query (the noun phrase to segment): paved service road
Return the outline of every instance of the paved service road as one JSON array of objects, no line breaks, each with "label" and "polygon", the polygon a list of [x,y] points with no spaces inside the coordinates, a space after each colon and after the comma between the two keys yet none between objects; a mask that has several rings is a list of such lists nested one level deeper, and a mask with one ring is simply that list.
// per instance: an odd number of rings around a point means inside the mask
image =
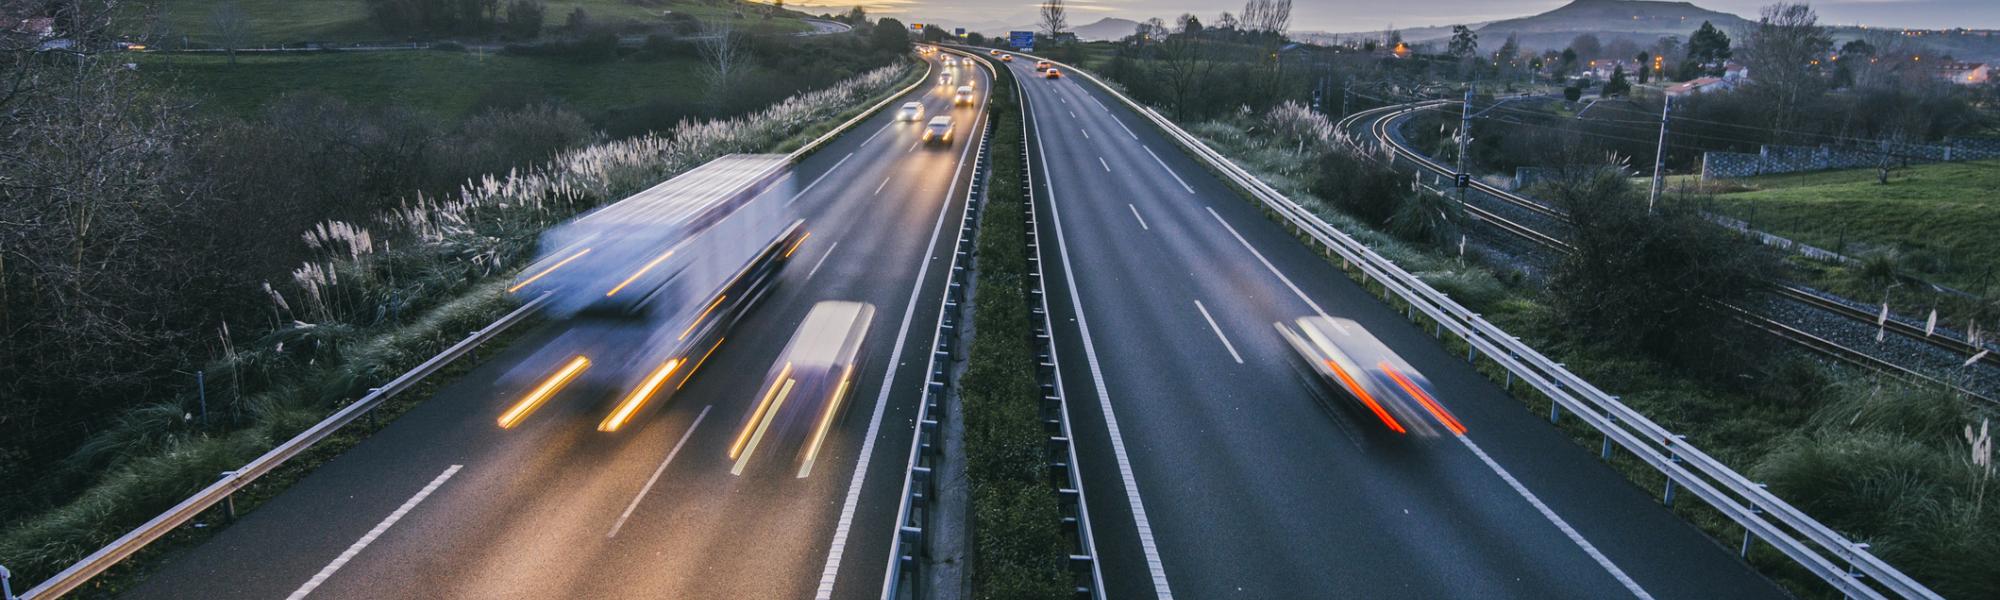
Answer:
[{"label": "paved service road", "polygon": [[[1783,597],[1782,592],[1717,543],[1677,517],[1483,377],[1272,222],[1133,112],[1083,78],[1042,79],[1027,60],[1011,65],[1027,90],[1037,190],[1060,354],[1108,598],[1144,598],[1169,593],[1185,598],[1363,597],[1698,598]],[[1272,325],[1316,312],[1357,321],[1431,379],[1443,404],[1469,429],[1469,435],[1425,438],[1392,434],[1375,417],[1316,382]]]},{"label": "paved service road", "polygon": [[[825,589],[836,598],[879,598],[934,324],[970,173],[968,144],[976,143],[981,106],[952,107],[949,89],[926,83],[907,99],[925,102],[927,115],[952,114],[958,121],[951,145],[918,145],[920,123],[892,122],[897,102],[797,165],[789,191],[766,193],[758,202],[794,201],[810,232],[771,293],[738,323],[687,384],[667,401],[653,401],[620,433],[600,433],[595,426],[618,397],[563,391],[514,429],[499,429],[494,419],[526,391],[493,383],[563,329],[561,322],[544,325],[207,542],[173,558],[128,596],[142,598],[416,598],[809,598]],[[785,451],[758,452],[738,476],[728,448],[760,398],[767,371],[811,306],[823,300],[857,300],[876,306],[855,388],[808,477],[800,478]],[[982,95],[989,86],[984,73],[960,67],[961,76],[977,77]],[[866,478],[856,478],[857,464],[867,459]]]}]

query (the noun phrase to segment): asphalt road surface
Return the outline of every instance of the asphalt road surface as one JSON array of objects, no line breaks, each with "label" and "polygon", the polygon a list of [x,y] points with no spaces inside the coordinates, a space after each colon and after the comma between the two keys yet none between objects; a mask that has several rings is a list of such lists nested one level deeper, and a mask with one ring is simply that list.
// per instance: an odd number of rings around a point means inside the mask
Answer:
[{"label": "asphalt road surface", "polygon": [[[209,541],[176,556],[126,596],[134,598],[707,598],[879,598],[936,314],[970,174],[968,144],[976,142],[981,106],[951,106],[950,89],[927,83],[797,165],[791,194],[767,193],[757,202],[794,202],[810,233],[770,294],[744,317],[676,394],[651,403],[619,433],[600,433],[595,426],[618,397],[564,390],[513,430],[496,427],[496,417],[527,390],[495,383],[564,327],[561,322],[542,325],[362,443],[332,460]],[[757,452],[737,476],[728,449],[759,400],[769,368],[811,306],[824,300],[861,300],[877,307],[853,392],[808,477],[800,478],[786,451]],[[958,121],[950,145],[918,144],[921,123],[893,122],[895,107],[905,100],[923,101],[928,116],[951,113]],[[982,94],[989,87],[984,73],[960,67]]]},{"label": "asphalt road surface", "polygon": [[[1121,103],[1081,78],[1043,79],[1027,59],[1010,65],[1027,90],[1037,191],[1063,372],[1108,598],[1346,597],[1713,598],[1783,597],[1783,593],[1722,546],[1679,518],[1522,405],[1279,227]],[[1316,382],[1272,324],[1318,313],[1357,321],[1431,379],[1440,401],[1470,430],[1465,437],[1398,436],[1355,403]]]}]

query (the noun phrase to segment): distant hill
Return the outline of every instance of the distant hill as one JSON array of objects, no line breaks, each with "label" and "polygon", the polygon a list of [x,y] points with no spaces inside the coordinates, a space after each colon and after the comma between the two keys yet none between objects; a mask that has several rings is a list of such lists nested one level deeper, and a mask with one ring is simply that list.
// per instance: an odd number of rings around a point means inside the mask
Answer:
[{"label": "distant hill", "polygon": [[1090,24],[1071,28],[1079,39],[1085,41],[1112,41],[1119,40],[1134,34],[1139,23],[1133,20],[1111,17],[1107,17]]},{"label": "distant hill", "polygon": [[1565,48],[1577,35],[1593,34],[1605,42],[1624,37],[1644,46],[1664,35],[1676,35],[1684,40],[1706,20],[1734,37],[1737,31],[1751,26],[1753,22],[1733,14],[1700,8],[1692,3],[1643,0],[1576,0],[1569,4],[1541,14],[1492,22],[1477,29],[1482,45],[1496,45],[1510,34],[1519,36],[1522,46],[1530,48]]}]

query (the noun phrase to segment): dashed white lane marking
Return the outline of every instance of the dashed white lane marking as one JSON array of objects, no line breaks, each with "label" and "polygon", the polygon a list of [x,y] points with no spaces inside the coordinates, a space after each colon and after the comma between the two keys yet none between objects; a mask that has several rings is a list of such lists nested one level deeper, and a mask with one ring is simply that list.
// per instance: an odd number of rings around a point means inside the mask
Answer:
[{"label": "dashed white lane marking", "polygon": [[887,176],[874,192],[875,197],[879,195],[889,182],[892,179],[893,175],[889,175],[891,176]]},{"label": "dashed white lane marking", "polygon": [[1077,119],[1077,115],[1073,112],[1075,111],[1068,111],[1070,115],[1073,119]]},{"label": "dashed white lane marking", "polygon": [[814,267],[809,272],[806,278],[808,280],[822,267],[838,245],[839,242],[834,242],[816,263]]},{"label": "dashed white lane marking", "polygon": [[607,538],[615,537],[643,499],[650,491],[660,478],[665,470],[712,408],[712,405],[705,406],[632,500],[617,520],[607,534]]},{"label": "dashed white lane marking", "polygon": [[1218,337],[1237,363],[1243,364],[1243,359],[1223,332],[1202,303],[1196,299],[1195,304],[1210,327]]},{"label": "dashed white lane marking", "polygon": [[1099,159],[1101,165],[1107,173],[1111,172],[1111,168],[1109,167],[1107,162],[1101,156],[1097,158]]},{"label": "dashed white lane marking", "polygon": [[[1124,488],[1128,492],[1127,497],[1145,560],[1153,581],[1156,596],[1161,600],[1172,600],[1172,595],[1131,465],[1113,409],[1081,303],[1080,292],[1073,275],[1074,270],[1067,252],[1068,244],[1064,235],[1055,191],[1048,170],[1044,168],[1043,177],[1048,194],[1052,220],[1059,244],[1059,253],[1090,372]],[[1037,155],[1044,166],[1048,164],[1043,146],[1036,144]],[[1037,140],[1042,139],[1038,118],[1034,125]]]},{"label": "dashed white lane marking", "polygon": [[912,142],[910,147],[906,150],[906,154],[911,153],[922,143],[921,139]]},{"label": "dashed white lane marking", "polygon": [[1146,145],[1141,147],[1167,172],[1189,193],[1193,195],[1194,191],[1189,184],[1184,180],[1155,153]]},{"label": "dashed white lane marking", "polygon": [[1150,229],[1146,222],[1133,204],[1128,203],[1128,206],[1139,223],[1144,230],[1150,230]]},{"label": "dashed white lane marking", "polygon": [[[1510,486],[1514,491],[1525,499],[1596,562],[1637,597],[1648,600],[1653,599],[1650,595],[1562,519],[1466,436],[1455,436]],[[1232,227],[1227,224],[1210,206],[1207,211],[1270,271],[1296,295],[1322,317],[1327,316],[1324,310],[1309,298],[1252,246]]]},{"label": "dashed white lane marking", "polygon": [[[925,248],[925,255],[912,288],[882,381],[878,387],[880,391],[847,490],[815,595],[815,600],[827,600],[831,597],[858,506],[859,497],[871,462],[874,445],[879,433],[892,384],[896,375],[915,309],[932,261],[931,253],[937,244],[945,219],[951,208],[959,177],[963,173],[971,149],[979,144],[969,143],[964,146]],[[982,96],[971,130],[978,131],[985,118],[985,108],[991,98]]]},{"label": "dashed white lane marking", "polygon": [[819,183],[845,163],[849,159],[854,155],[850,152],[834,165],[787,201],[787,205],[794,203],[801,197],[819,184]]},{"label": "dashed white lane marking", "polygon": [[416,494],[410,498],[316,574],[288,596],[288,600],[298,600],[307,596],[378,538],[459,471],[463,465],[451,465]]},{"label": "dashed white lane marking", "polygon": [[1652,600],[1653,597],[1555,513],[1536,496],[1467,437],[1462,435],[1455,437],[1529,503],[1637,598]]},{"label": "dashed white lane marking", "polygon": [[1079,128],[1080,133],[1087,139],[1091,139],[1091,137],[1086,129]]}]

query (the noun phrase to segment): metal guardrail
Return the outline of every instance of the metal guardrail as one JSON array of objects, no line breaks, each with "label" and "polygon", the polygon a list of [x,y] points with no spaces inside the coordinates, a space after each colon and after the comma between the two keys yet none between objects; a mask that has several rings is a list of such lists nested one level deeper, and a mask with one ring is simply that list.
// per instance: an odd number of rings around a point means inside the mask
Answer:
[{"label": "metal guardrail", "polygon": [[[223,474],[221,479],[23,593],[21,600],[48,600],[69,593],[217,504],[224,504],[233,515],[232,494],[311,448],[355,420],[370,413],[390,397],[416,386],[419,382],[539,310],[549,297],[547,292],[479,330],[435,356],[366,395],[238,469]],[[795,163],[897,99],[927,83],[934,68],[927,60],[925,76],[897,91],[786,156]],[[5,584],[8,573],[0,566],[0,586]]]},{"label": "metal guardrail", "polygon": [[986,196],[985,180],[990,167],[990,138],[995,127],[990,117],[985,120],[975,149],[973,173],[967,189],[963,214],[948,271],[946,292],[940,300],[941,306],[926,369],[926,382],[916,417],[917,427],[905,473],[896,522],[896,534],[891,538],[890,559],[881,596],[886,600],[910,600],[923,597],[924,576],[922,559],[929,549],[927,531],[932,516],[930,501],[935,495],[937,482],[933,475],[939,460],[939,414],[943,409],[943,400],[952,383],[950,363],[954,360],[960,332],[969,315],[964,311],[966,280],[970,273],[966,266],[970,261],[976,241],[973,237]]},{"label": "metal guardrail", "polygon": [[1329,224],[1220,154],[1163,116],[1128,97],[1088,72],[1058,63],[1071,74],[1088,79],[1139,114],[1230,183],[1248,193],[1293,229],[1342,260],[1343,268],[1358,268],[1364,283],[1372,280],[1415,312],[1421,312],[1443,331],[1449,331],[1470,346],[1469,361],[1481,354],[1507,371],[1509,386],[1516,377],[1553,401],[1551,420],[1567,410],[1668,478],[1662,502],[1671,505],[1677,489],[1686,489],[1745,530],[1745,554],[1752,538],[1764,541],[1844,595],[1862,598],[1942,598],[1867,550],[1867,544],[1853,542],[1686,441],[1684,436],[1671,432],[1454,301],[1381,255]]},{"label": "metal guardrail", "polygon": [[236,470],[227,472],[217,481],[26,592],[22,597],[31,600],[54,598],[72,591],[217,504],[227,504],[233,514],[232,494],[308,450],[350,423],[373,411],[390,398],[417,385],[421,380],[462,357],[537,311],[549,296],[545,293],[479,330],[408,371]]},{"label": "metal guardrail", "polygon": [[[1101,571],[1091,531],[1083,485],[1062,382],[1048,301],[1047,282],[1042,255],[1043,244],[1039,226],[1040,218],[1035,206],[1036,190],[1029,144],[1022,145],[1022,179],[1028,189],[1024,201],[1027,207],[1026,240],[1029,246],[1028,258],[1034,265],[1031,293],[1036,301],[1030,312],[1042,318],[1035,326],[1035,340],[1040,346],[1036,373],[1042,396],[1040,406],[1049,435],[1050,453],[1059,457],[1059,463],[1050,466],[1057,479],[1060,509],[1064,511],[1064,532],[1070,536],[1072,552],[1068,563],[1078,584],[1073,589],[1074,597],[1101,600],[1104,596]],[[1022,113],[1022,133],[1024,141],[1033,139],[1026,117],[1027,102],[1024,86],[1015,85]]]}]

